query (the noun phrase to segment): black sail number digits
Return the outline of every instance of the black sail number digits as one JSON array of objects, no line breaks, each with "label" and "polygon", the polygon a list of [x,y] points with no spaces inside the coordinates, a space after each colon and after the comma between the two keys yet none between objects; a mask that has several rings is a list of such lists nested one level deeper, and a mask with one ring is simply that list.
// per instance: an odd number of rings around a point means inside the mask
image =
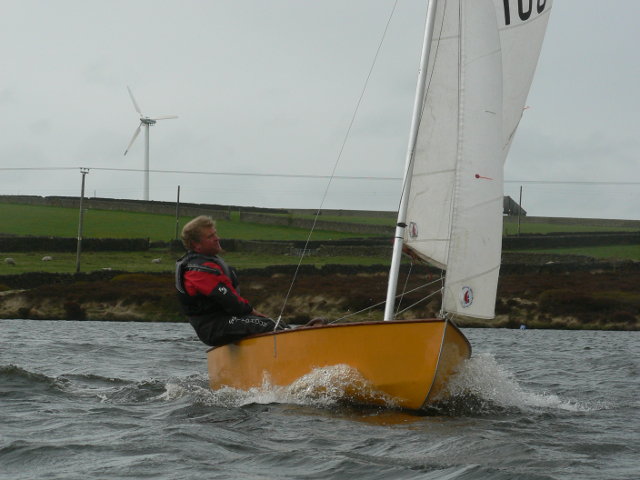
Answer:
[{"label": "black sail number digits", "polygon": [[541,13],[545,10],[547,0],[503,0],[504,10],[505,25],[511,25],[511,20],[512,4],[517,4],[517,10],[518,16],[521,21],[527,21],[531,16],[535,9],[539,15]]}]

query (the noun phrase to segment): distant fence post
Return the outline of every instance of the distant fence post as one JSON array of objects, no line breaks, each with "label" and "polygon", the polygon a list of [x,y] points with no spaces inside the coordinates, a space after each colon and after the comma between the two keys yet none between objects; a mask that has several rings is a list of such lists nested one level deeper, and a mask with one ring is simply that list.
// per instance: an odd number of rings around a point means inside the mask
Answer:
[{"label": "distant fence post", "polygon": [[176,211],[176,224],[175,235],[175,239],[178,240],[179,230],[179,214],[180,194],[180,185],[178,185],[177,190]]},{"label": "distant fence post", "polygon": [[521,214],[522,214],[522,192],[523,188],[521,184],[520,189],[519,198],[518,213],[517,232],[517,236],[520,236]]},{"label": "distant fence post", "polygon": [[79,205],[79,217],[78,232],[77,241],[76,264],[76,273],[80,273],[80,262],[81,250],[83,227],[83,203],[85,188],[85,177],[88,172],[89,174],[89,169],[81,168],[80,171],[82,175],[81,190]]}]

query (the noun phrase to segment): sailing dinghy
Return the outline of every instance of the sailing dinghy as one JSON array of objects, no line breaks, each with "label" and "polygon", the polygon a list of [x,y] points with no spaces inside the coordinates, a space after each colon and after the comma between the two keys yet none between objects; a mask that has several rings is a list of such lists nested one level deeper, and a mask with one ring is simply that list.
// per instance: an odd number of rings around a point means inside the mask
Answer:
[{"label": "sailing dinghy", "polygon": [[[264,385],[289,386],[317,369],[345,367],[354,375],[345,395],[354,403],[393,406],[417,410],[445,397],[448,380],[471,354],[470,343],[451,320],[457,316],[493,319],[501,254],[503,183],[503,165],[522,113],[534,73],[553,0],[429,0],[427,6],[426,24],[405,167],[405,171],[390,271],[384,321],[341,324],[306,327],[252,336],[234,343],[208,350],[208,366],[211,388],[216,389],[226,386],[245,390]],[[442,291],[442,308],[438,319],[395,320],[393,312],[402,250],[446,271]]]}]

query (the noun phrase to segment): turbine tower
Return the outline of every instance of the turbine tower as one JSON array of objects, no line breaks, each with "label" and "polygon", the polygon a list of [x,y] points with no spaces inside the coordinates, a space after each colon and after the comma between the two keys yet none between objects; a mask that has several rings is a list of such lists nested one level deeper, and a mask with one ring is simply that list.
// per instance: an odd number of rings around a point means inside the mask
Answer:
[{"label": "turbine tower", "polygon": [[140,116],[140,123],[138,127],[135,131],[124,153],[126,155],[138,136],[143,125],[145,128],[145,158],[144,169],[145,173],[144,180],[144,193],[143,200],[149,200],[149,127],[155,124],[158,120],[179,118],[177,115],[165,115],[152,117],[146,116],[143,114],[130,88],[126,86],[135,109]]}]

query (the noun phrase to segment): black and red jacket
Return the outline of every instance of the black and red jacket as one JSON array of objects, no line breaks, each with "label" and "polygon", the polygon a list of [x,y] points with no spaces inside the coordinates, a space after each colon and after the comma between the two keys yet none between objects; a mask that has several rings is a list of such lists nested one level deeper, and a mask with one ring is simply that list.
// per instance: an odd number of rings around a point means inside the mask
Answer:
[{"label": "black and red jacket", "polygon": [[179,299],[185,313],[189,317],[200,317],[205,316],[211,319],[218,317],[241,316],[250,314],[253,308],[238,292],[238,280],[234,269],[230,267],[218,256],[210,257],[190,251],[176,262],[176,287]]}]

